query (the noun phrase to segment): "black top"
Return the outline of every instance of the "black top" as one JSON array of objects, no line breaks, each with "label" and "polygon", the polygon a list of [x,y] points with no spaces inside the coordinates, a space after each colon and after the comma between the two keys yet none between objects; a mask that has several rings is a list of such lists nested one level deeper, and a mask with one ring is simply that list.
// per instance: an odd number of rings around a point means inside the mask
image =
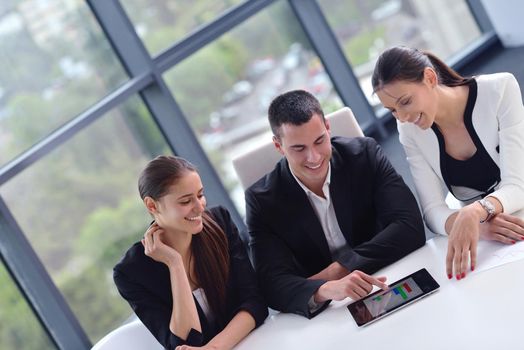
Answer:
[{"label": "black top", "polygon": [[[340,229],[348,245],[347,251],[336,260],[350,271],[358,269],[370,274],[424,245],[425,237],[422,219],[414,196],[390,163],[375,140],[366,137],[350,138],[334,137],[331,141],[332,145],[330,195]],[[319,312],[311,313],[308,306],[309,299],[325,281],[306,279],[330,265],[333,261],[321,224],[306,194],[291,174],[288,163],[284,157],[273,170],[246,190],[247,221],[259,284],[271,308],[286,312],[292,312],[311,318]]]},{"label": "black top", "polygon": [[474,78],[468,81],[469,93],[464,114],[464,124],[477,150],[473,156],[466,160],[458,160],[449,155],[445,150],[445,140],[436,123],[433,123],[432,128],[438,139],[440,152],[440,166],[443,178],[449,191],[459,200],[468,200],[474,198],[459,198],[453,191],[453,187],[464,187],[473,189],[482,193],[479,197],[483,197],[494,191],[494,185],[500,183],[500,170],[483,145],[474,128],[472,120],[472,114],[477,98],[477,84]]},{"label": "black top", "polygon": [[258,290],[255,274],[238,234],[238,230],[232,221],[227,210],[222,207],[215,207],[207,210],[225,233],[227,238],[230,261],[230,267],[229,278],[226,285],[226,305],[227,319],[220,323],[213,323],[208,321],[197,300],[195,300],[202,329],[202,334],[193,329],[189,333],[188,339],[184,340],[171,333],[169,326],[173,305],[169,271],[165,264],[157,262],[144,254],[144,249],[140,241],[135,243],[126,253],[121,260],[114,268],[113,278],[118,289],[123,298],[127,300],[133,310],[142,322],[166,349],[175,349],[177,345],[187,344],[193,346],[202,346],[220,332],[239,311],[244,310],[250,313],[255,320],[257,327],[262,324],[268,313],[266,304]]}]

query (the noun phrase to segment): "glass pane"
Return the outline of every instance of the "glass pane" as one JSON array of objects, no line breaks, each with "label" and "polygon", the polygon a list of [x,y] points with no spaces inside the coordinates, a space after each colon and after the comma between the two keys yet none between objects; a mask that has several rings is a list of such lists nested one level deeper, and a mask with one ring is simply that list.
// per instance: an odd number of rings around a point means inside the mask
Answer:
[{"label": "glass pane", "polygon": [[244,195],[232,166],[232,160],[234,156],[257,143],[272,140],[269,125],[267,119],[267,109],[270,101],[280,93],[297,88],[308,90],[317,96],[322,104],[326,113],[340,108],[342,104],[318,57],[315,53],[286,1],[278,2],[248,20],[167,72],[165,78],[200,141],[241,213],[244,213]]},{"label": "glass pane", "polygon": [[154,124],[144,105],[135,97],[124,105],[99,119],[62,146],[5,184],[0,190],[1,194],[56,284],[61,291],[93,343],[111,330],[122,324],[131,314],[131,309],[118,293],[112,279],[112,268],[131,244],[143,236],[150,219],[138,195],[137,182],[139,172],[154,155],[170,153],[159,131]]},{"label": "glass pane", "polygon": [[377,56],[386,48],[397,45],[403,45],[430,51],[445,59],[456,53],[481,35],[480,31],[468,7],[466,0],[369,0],[365,1],[355,0],[319,0],[320,5],[329,23],[338,39],[360,82],[362,88],[373,108],[378,109],[380,105],[378,98],[373,94],[371,84],[371,76]]},{"label": "glass pane", "polygon": [[22,152],[49,133],[91,105],[123,82],[126,77],[108,43],[85,2],[81,0],[31,0],[19,1],[2,1],[0,16],[0,118],[0,166]]},{"label": "glass pane", "polygon": [[212,21],[218,17],[224,12],[234,6],[245,0],[178,0],[174,1],[170,0],[121,0],[122,4],[133,23],[138,36],[143,39],[144,43],[150,54],[155,55],[161,51],[169,47],[196,29]]},{"label": "glass pane", "polygon": [[0,259],[0,349],[17,349],[38,350],[57,349],[44,331],[41,325],[14,283]]}]

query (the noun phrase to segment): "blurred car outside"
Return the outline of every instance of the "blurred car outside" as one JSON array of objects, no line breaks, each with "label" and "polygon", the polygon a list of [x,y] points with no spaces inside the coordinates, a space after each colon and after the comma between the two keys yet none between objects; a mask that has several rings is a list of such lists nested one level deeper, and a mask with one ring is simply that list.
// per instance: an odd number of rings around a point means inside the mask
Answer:
[{"label": "blurred car outside", "polygon": [[242,80],[235,83],[230,90],[225,93],[222,98],[223,102],[227,105],[240,100],[249,95],[253,91],[253,87],[250,81]]}]

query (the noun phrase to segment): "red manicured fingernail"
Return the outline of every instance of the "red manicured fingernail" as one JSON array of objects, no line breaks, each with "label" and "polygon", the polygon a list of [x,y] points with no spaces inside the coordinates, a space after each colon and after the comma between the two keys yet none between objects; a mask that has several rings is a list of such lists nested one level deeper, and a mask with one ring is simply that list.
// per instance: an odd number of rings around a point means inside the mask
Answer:
[{"label": "red manicured fingernail", "polygon": [[515,244],[517,242],[515,241],[511,241],[512,244]]},{"label": "red manicured fingernail", "polygon": [[458,280],[460,280],[460,276],[458,273],[456,276],[457,281]]},{"label": "red manicured fingernail", "polygon": [[466,276],[465,272],[463,272],[461,276],[461,278],[465,278]]},{"label": "red manicured fingernail", "polygon": [[471,266],[471,271],[474,271],[475,267],[476,266]]},{"label": "red manicured fingernail", "polygon": [[448,279],[451,279],[452,278],[452,274],[448,274]]}]

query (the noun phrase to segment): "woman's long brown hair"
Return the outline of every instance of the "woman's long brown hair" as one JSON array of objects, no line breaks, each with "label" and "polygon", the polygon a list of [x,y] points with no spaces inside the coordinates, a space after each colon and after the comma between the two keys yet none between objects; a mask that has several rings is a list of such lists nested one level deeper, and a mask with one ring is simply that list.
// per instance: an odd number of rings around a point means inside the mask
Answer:
[{"label": "woman's long brown hair", "polygon": [[220,321],[225,322],[226,285],[229,273],[229,263],[228,242],[223,230],[214,220],[208,212],[203,212],[203,229],[200,234],[193,236],[191,247],[194,258],[194,268],[197,282],[204,290],[210,307],[215,315]]},{"label": "woman's long brown hair", "polygon": [[[205,294],[211,310],[218,321],[225,322],[226,286],[229,274],[229,258],[227,237],[222,229],[206,210],[202,215],[203,223],[203,230],[198,234],[193,236],[191,244],[191,256],[194,260],[193,264],[195,276],[189,270],[189,278],[205,291]],[[183,158],[172,156],[158,156],[147,164],[139,177],[138,186],[141,198],[150,197],[157,201],[168,193],[169,187],[176,183],[180,178],[188,172],[196,172],[196,168],[189,162]]]}]

